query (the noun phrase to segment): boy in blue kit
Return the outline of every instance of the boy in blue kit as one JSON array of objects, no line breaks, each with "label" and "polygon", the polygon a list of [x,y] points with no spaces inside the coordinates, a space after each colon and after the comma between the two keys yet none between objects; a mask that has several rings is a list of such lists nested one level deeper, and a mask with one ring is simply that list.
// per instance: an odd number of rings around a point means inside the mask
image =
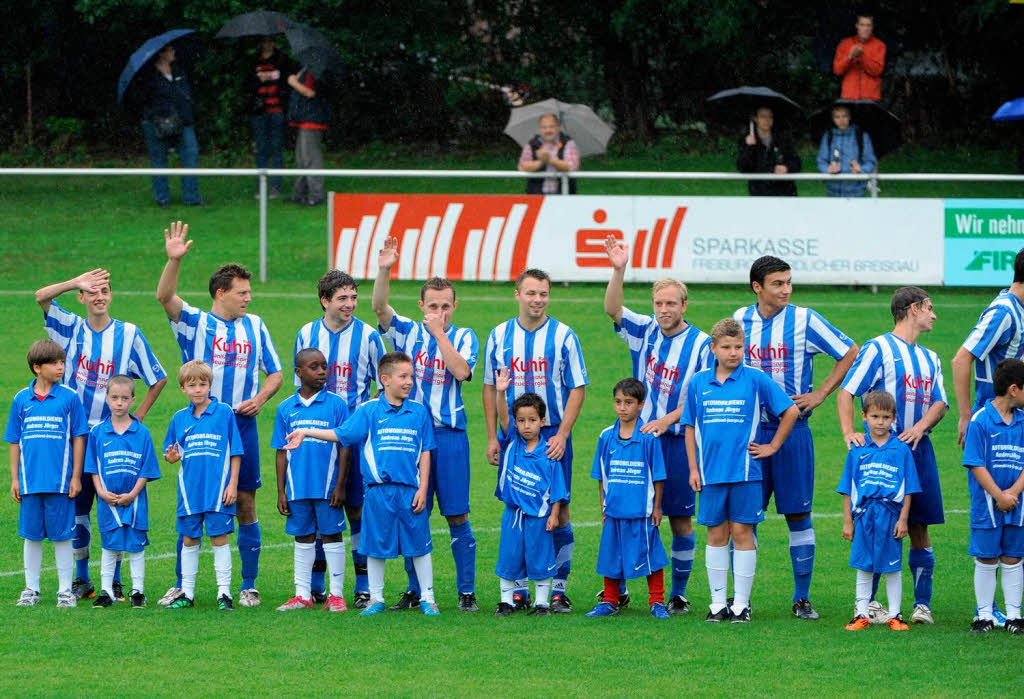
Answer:
[{"label": "boy in blue kit", "polygon": [[[711,348],[717,360],[716,367],[698,373],[692,379],[682,418],[689,462],[691,487],[700,494],[697,523],[708,527],[706,564],[711,592],[711,606],[706,621],[745,623],[750,621],[749,601],[756,567],[756,550],[753,527],[763,519],[761,459],[775,454],[788,436],[799,414],[799,409],[770,376],[757,369],[744,365],[745,335],[739,321],[728,318],[717,322],[711,332]],[[779,425],[770,444],[759,444],[754,441],[762,418],[762,411],[779,419]],[[727,606],[730,536],[733,544],[734,598],[731,609]]]},{"label": "boy in blue kit", "polygon": [[110,607],[116,599],[114,588],[115,568],[126,552],[131,568],[132,590],[129,596],[131,608],[141,608],[147,606],[144,591],[145,567],[144,550],[148,543],[148,501],[145,484],[161,476],[150,432],[130,411],[135,401],[135,384],[132,378],[124,374],[111,377],[106,387],[106,400],[111,415],[90,431],[86,447],[84,473],[90,474],[98,497],[104,504],[97,508],[97,519],[101,537],[101,593],[93,602],[93,608]]},{"label": "boy in blue kit", "polygon": [[860,631],[870,626],[869,605],[871,600],[874,575],[885,575],[888,607],[888,627],[894,631],[909,631],[901,613],[903,542],[908,533],[908,521],[912,495],[921,491],[911,449],[897,437],[892,427],[896,417],[896,401],[892,395],[884,391],[874,391],[864,395],[862,415],[869,438],[863,446],[855,446],[848,453],[837,491],[844,496],[842,537],[853,543],[849,565],[857,570],[855,616],[844,628],[849,631]]},{"label": "boy in blue kit", "polygon": [[285,450],[287,434],[299,428],[340,426],[348,416],[347,404],[343,399],[327,390],[327,360],[318,349],[303,349],[294,356],[295,374],[300,379],[300,389],[280,404],[277,411],[271,445],[276,451],[278,511],[287,518],[285,532],[294,537],[295,595],[276,609],[282,611],[312,608],[313,604],[311,589],[316,537],[320,533],[330,576],[330,592],[323,607],[324,611],[343,612],[348,609],[344,596],[344,570],[345,548],[342,533],[345,529],[345,490],[348,474],[350,450],[332,442],[310,439],[299,449]]},{"label": "boy in blue kit", "polygon": [[1004,626],[1007,632],[1016,635],[1024,633],[1024,622],[1020,615],[1024,574],[1021,561],[1024,556],[1024,507],[1019,496],[1024,489],[1024,409],[1024,363],[1016,359],[1005,359],[996,366],[993,384],[995,396],[973,415],[965,436],[963,465],[969,469],[968,483],[970,498],[970,535],[968,553],[975,558],[974,584],[978,613],[969,630],[974,633],[990,633],[994,627],[993,601],[996,589],[996,570],[1001,567],[1006,619]]},{"label": "boy in blue kit", "polygon": [[603,525],[596,572],[604,577],[604,596],[587,617],[609,616],[619,613],[620,581],[646,576],[648,582],[650,614],[655,618],[668,619],[669,613],[665,605],[664,568],[669,563],[658,530],[662,517],[661,502],[666,473],[662,451],[656,435],[641,433],[639,417],[647,395],[644,385],[634,378],[627,378],[618,382],[612,391],[618,420],[600,434],[590,477],[599,481]]},{"label": "boy in blue kit", "polygon": [[181,553],[182,591],[166,608],[171,609],[193,608],[200,546],[204,528],[212,546],[218,590],[218,609],[225,612],[234,609],[230,590],[232,569],[231,551],[226,536],[234,530],[240,462],[244,449],[233,412],[227,405],[210,396],[213,373],[208,365],[198,360],[185,362],[178,372],[179,385],[191,403],[172,417],[164,443],[164,458],[169,463],[181,462],[178,478],[177,531],[183,537]]},{"label": "boy in blue kit", "polygon": [[420,610],[424,615],[435,616],[440,614],[434,599],[429,512],[426,507],[430,464],[429,451],[435,447],[432,418],[424,405],[408,399],[414,380],[412,359],[403,352],[391,352],[382,357],[377,369],[379,379],[384,388],[382,396],[364,403],[339,427],[332,429],[302,427],[287,434],[285,450],[295,450],[307,437],[359,447],[361,473],[365,486],[360,553],[366,555],[370,603],[360,614],[367,617],[386,611],[383,594],[386,559],[392,559],[402,555],[411,557],[421,586]]},{"label": "boy in blue kit", "polygon": [[35,378],[31,384],[17,393],[12,402],[4,439],[11,444],[10,452],[12,481],[10,494],[19,505],[19,534],[24,540],[24,560],[26,585],[17,602],[17,606],[34,606],[39,602],[43,538],[53,541],[58,577],[57,608],[75,607],[77,600],[72,591],[73,554],[71,541],[74,535],[75,519],[74,499],[80,491],[87,422],[81,402],[74,391],[60,384],[65,368],[65,352],[52,339],[34,342],[28,350],[27,362]]},{"label": "boy in blue kit", "polygon": [[557,528],[561,501],[567,493],[560,461],[549,458],[547,451],[547,440],[541,435],[546,415],[546,405],[538,394],[524,393],[514,401],[511,413],[515,424],[510,426],[509,413],[505,409],[503,400],[511,382],[509,369],[495,371],[494,385],[498,406],[499,441],[500,445],[498,479],[495,495],[506,505],[502,517],[498,557],[495,572],[499,578],[501,599],[495,611],[495,616],[509,616],[516,610],[514,595],[523,580],[535,580],[534,607],[530,615],[547,616],[551,614],[549,598],[557,565],[553,531]]}]

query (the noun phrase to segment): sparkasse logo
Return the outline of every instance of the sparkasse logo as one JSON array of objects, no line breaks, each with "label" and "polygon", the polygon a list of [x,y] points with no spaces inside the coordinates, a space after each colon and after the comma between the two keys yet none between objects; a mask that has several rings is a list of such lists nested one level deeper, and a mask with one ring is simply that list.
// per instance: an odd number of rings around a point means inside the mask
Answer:
[{"label": "sparkasse logo", "polygon": [[[687,211],[687,207],[677,207],[670,224],[667,218],[657,218],[651,228],[642,228],[635,231],[630,242],[631,258],[629,266],[633,268],[654,269],[660,268],[671,269],[673,262],[673,258],[681,227]],[[619,229],[587,228],[578,230],[576,234],[576,263],[578,267],[591,268],[611,268],[605,249],[605,240],[609,236],[626,242],[626,233]],[[593,214],[593,221],[599,225],[607,221],[607,212],[603,209],[596,209]]]}]

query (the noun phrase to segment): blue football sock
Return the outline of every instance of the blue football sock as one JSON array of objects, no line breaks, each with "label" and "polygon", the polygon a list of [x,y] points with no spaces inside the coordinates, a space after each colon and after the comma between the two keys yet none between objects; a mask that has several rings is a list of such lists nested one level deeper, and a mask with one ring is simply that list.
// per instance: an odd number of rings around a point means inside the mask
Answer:
[{"label": "blue football sock", "polygon": [[412,557],[403,557],[404,567],[408,577],[407,591],[411,592],[417,595],[421,595],[421,590],[417,574],[416,573]]},{"label": "blue football sock", "polygon": [[813,570],[815,550],[815,535],[811,518],[808,516],[801,519],[787,522],[790,533],[790,551],[794,580],[793,602],[803,599],[809,599],[809,591]]},{"label": "blue football sock", "polygon": [[669,597],[681,596],[685,598],[688,583],[693,566],[696,536],[692,534],[684,536],[673,536],[671,547],[671,588]]},{"label": "blue football sock", "polygon": [[627,588],[626,579],[620,579],[619,584],[619,592],[620,596],[621,596],[627,593]]},{"label": "blue football sock", "polygon": [[261,528],[258,521],[248,524],[239,524],[236,542],[241,560],[242,590],[255,589],[259,568],[259,556],[262,543]]},{"label": "blue football sock", "polygon": [[326,592],[326,584],[325,577],[327,568],[327,564],[322,540],[318,535],[315,540],[315,554],[311,577],[311,581],[310,586],[311,592],[322,594]]},{"label": "blue football sock", "polygon": [[933,549],[929,547],[924,549],[911,549],[909,555],[909,566],[913,576],[914,586],[915,605],[922,604],[930,608],[932,595],[932,582],[935,560]]},{"label": "blue football sock", "polygon": [[572,525],[570,524],[564,527],[556,528],[552,531],[554,543],[556,564],[557,568],[553,580],[552,591],[553,595],[561,594],[565,592],[567,580],[571,571],[571,563],[574,547],[574,535]]},{"label": "blue football sock", "polygon": [[183,543],[183,536],[179,534],[176,544],[176,549],[175,572],[176,577],[175,588],[182,589],[182,580],[181,559]]},{"label": "blue football sock", "polygon": [[449,527],[451,538],[451,548],[456,570],[456,581],[458,594],[469,594],[475,592],[476,539],[469,521],[462,524]]},{"label": "blue football sock", "polygon": [[91,526],[90,517],[88,511],[83,515],[76,515],[75,520],[74,536],[72,544],[76,570],[76,578],[90,582],[89,561],[89,555],[91,539]]},{"label": "blue football sock", "polygon": [[355,578],[353,592],[357,594],[363,592],[368,592],[367,557],[358,551],[360,545],[361,535],[361,519],[355,519],[350,517],[349,521],[351,556],[353,563]]},{"label": "blue football sock", "polygon": [[122,560],[118,559],[115,564],[114,576],[113,577],[113,582],[118,583],[122,583],[121,574],[121,568]]}]

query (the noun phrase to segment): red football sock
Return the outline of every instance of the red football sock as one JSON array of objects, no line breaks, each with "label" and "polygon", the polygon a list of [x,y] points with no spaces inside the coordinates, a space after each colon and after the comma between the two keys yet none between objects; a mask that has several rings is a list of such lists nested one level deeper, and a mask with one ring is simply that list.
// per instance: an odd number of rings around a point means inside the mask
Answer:
[{"label": "red football sock", "polygon": [[608,602],[617,606],[619,601],[619,580],[607,577],[605,577],[604,582],[603,601]]},{"label": "red football sock", "polygon": [[[665,600],[664,577],[664,570],[662,569],[653,573],[647,577],[649,592],[649,606],[658,603],[664,604]],[[607,595],[607,582],[605,595]]]}]

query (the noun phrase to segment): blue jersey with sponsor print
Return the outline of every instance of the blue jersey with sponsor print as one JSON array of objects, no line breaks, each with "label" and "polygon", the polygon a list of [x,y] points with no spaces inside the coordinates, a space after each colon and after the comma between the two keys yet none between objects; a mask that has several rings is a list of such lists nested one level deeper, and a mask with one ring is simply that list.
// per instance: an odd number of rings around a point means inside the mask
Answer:
[{"label": "blue jersey with sponsor print", "polygon": [[[297,333],[293,356],[303,349],[312,348],[320,350],[327,360],[327,389],[343,398],[351,412],[370,398],[370,383],[377,380],[377,367],[381,357],[386,353],[379,333],[371,326],[354,317],[345,327],[336,332],[331,331],[324,323],[322,318],[306,324]],[[294,385],[300,385],[297,376]]]},{"label": "blue jersey with sponsor print", "polygon": [[334,431],[341,443],[358,451],[362,478],[367,486],[386,483],[418,486],[420,482],[419,475],[419,463],[421,455],[435,448],[433,421],[425,407],[420,403],[406,399],[401,406],[394,406],[382,396],[362,404]]},{"label": "blue jersey with sponsor print", "polygon": [[90,426],[94,426],[109,416],[110,410],[106,403],[107,382],[114,375],[123,374],[144,381],[148,387],[167,377],[140,328],[132,324],[113,319],[99,332],[93,330],[85,319],[63,308],[57,302],[51,302],[45,317],[45,328],[49,337],[61,345],[67,355],[63,383],[76,392],[81,399]]},{"label": "blue jersey with sponsor print", "polygon": [[224,492],[230,481],[232,456],[242,456],[244,450],[233,411],[225,404],[212,397],[210,402],[197,418],[194,414],[194,406],[190,404],[175,413],[171,420],[163,445],[164,450],[176,443],[181,453],[178,482],[177,517],[208,512],[218,512],[234,516],[236,505],[225,505],[222,500]]},{"label": "blue jersey with sponsor print", "polygon": [[259,316],[247,314],[232,321],[224,320],[213,314],[184,303],[178,321],[169,321],[181,351],[182,362],[201,360],[210,366],[213,372],[213,380],[210,395],[234,410],[243,402],[256,396],[259,390],[259,370],[269,375],[281,371],[281,363],[266,326]]},{"label": "blue jersey with sponsor print", "polygon": [[[424,404],[429,410],[436,426],[465,430],[467,423],[462,394],[462,381],[456,379],[448,369],[435,339],[421,322],[394,314],[390,326],[384,333],[396,350],[404,352],[412,358],[414,373],[414,383],[409,398]],[[473,330],[450,325],[445,333],[458,354],[468,363],[471,374],[475,369],[479,352],[478,340]]]},{"label": "blue jersey with sponsor print", "polygon": [[[1024,410],[1015,409],[1010,424],[1006,423],[990,400],[973,415],[965,436],[963,465],[969,469],[976,467],[986,468],[996,485],[1003,490],[1010,488],[1020,476],[1024,463]],[[989,529],[1002,525],[1024,526],[1024,502],[1006,514],[998,509],[992,496],[980,486],[972,471],[968,471],[968,487],[970,499],[970,527]]]},{"label": "blue jersey with sponsor print", "polygon": [[620,423],[617,419],[614,424],[602,431],[598,441],[590,477],[601,482],[604,514],[612,518],[629,519],[648,517],[652,515],[654,506],[654,483],[667,479],[662,450],[657,438],[650,434],[644,434],[640,431],[641,421],[635,425],[632,435],[627,440],[620,437]]},{"label": "blue jersey with sponsor print", "polygon": [[977,323],[962,345],[967,350],[975,357],[975,409],[982,407],[986,401],[995,397],[993,382],[994,371],[999,362],[1007,358],[1020,358],[1024,347],[1024,306],[1015,295],[1004,289],[981,314]]},{"label": "blue jersey with sponsor print", "polygon": [[[328,499],[338,480],[338,457],[339,445],[334,442],[307,437],[297,449],[285,451],[288,463],[285,478],[286,494],[289,501],[305,499]],[[333,429],[343,424],[349,413],[347,405],[341,397],[328,391],[326,387],[309,399],[303,398],[297,391],[278,406],[271,443],[271,447],[279,450],[284,448],[288,433],[300,428]]]},{"label": "blue jersey with sponsor print", "polygon": [[948,403],[944,386],[940,359],[937,354],[917,343],[911,344],[890,332],[866,342],[861,348],[853,365],[842,383],[842,388],[856,397],[875,390],[888,392],[895,397],[897,406],[895,427],[898,434],[917,423],[935,402]]},{"label": "blue jersey with sponsor print", "polygon": [[748,445],[755,440],[763,410],[777,417],[795,404],[768,375],[757,369],[741,364],[722,382],[715,377],[716,369],[710,369],[697,373],[691,382],[681,422],[694,428],[697,463],[702,485],[762,480],[761,463],[747,452]]},{"label": "blue jersey with sponsor print", "polygon": [[547,517],[550,513],[552,504],[568,498],[561,462],[547,458],[547,442],[542,436],[533,450],[528,450],[526,442],[514,427],[510,425],[510,432],[499,432],[500,447],[497,486],[494,495],[508,506],[520,509],[524,514],[534,517]]},{"label": "blue jersey with sponsor print", "polygon": [[838,493],[849,495],[851,499],[851,512],[855,518],[864,512],[869,500],[880,501],[898,514],[906,495],[922,492],[911,450],[908,445],[898,439],[894,430],[886,442],[879,447],[868,434],[865,446],[854,446],[848,453],[837,489]]},{"label": "blue jersey with sponsor print", "polygon": [[[789,304],[767,319],[760,312],[757,304],[735,310],[733,317],[743,325],[746,337],[745,363],[769,375],[787,395],[794,396],[813,391],[813,355],[825,353],[837,360],[841,359],[853,345],[853,341],[814,310]],[[777,420],[765,416],[765,421],[777,424]],[[800,419],[808,419],[811,413],[805,413]]]},{"label": "blue jersey with sponsor print", "polygon": [[[84,474],[97,474],[104,489],[115,494],[125,494],[133,490],[140,477],[151,481],[159,479],[161,475],[151,435],[147,427],[134,418],[124,432],[118,433],[108,418],[90,430],[85,453]],[[149,530],[147,488],[144,488],[129,506],[112,505],[97,498],[97,523],[101,531],[110,531],[126,525],[139,530]]]},{"label": "blue jersey with sponsor print", "polygon": [[18,392],[13,399],[5,432],[5,441],[20,446],[20,458],[18,466],[20,493],[25,496],[46,493],[68,493],[69,482],[73,473],[73,457],[72,440],[76,437],[86,435],[89,431],[83,407],[76,393],[64,385],[54,385],[42,400],[35,393],[35,379],[28,387]]},{"label": "blue jersey with sponsor print", "polygon": [[[710,350],[710,336],[688,323],[680,332],[670,336],[664,334],[653,315],[640,315],[623,306],[620,324],[615,325],[615,331],[629,346],[633,377],[642,382],[647,390],[647,396],[639,418],[644,422],[659,419],[681,407],[684,401],[689,383],[695,373],[710,367],[713,360]],[[677,422],[667,430],[674,435],[682,434],[684,428]]]},{"label": "blue jersey with sponsor print", "polygon": [[589,381],[579,341],[574,331],[568,326],[549,316],[536,330],[529,331],[522,327],[517,318],[510,319],[492,330],[486,343],[484,385],[493,385],[496,370],[509,369],[510,386],[505,395],[510,416],[514,400],[525,393],[537,393],[545,402],[547,409],[545,425],[558,426],[561,422],[569,395],[572,389],[587,385]]}]

